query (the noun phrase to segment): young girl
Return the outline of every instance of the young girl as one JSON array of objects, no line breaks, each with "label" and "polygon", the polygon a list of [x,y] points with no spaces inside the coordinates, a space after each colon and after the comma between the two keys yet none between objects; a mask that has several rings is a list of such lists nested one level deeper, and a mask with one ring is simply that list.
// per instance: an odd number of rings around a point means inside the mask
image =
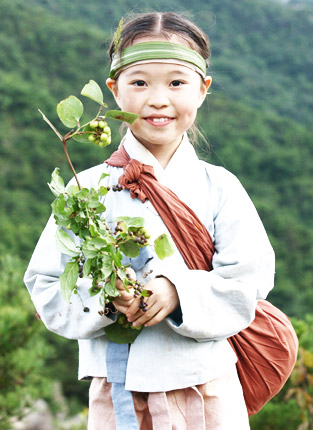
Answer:
[{"label": "young girl", "polygon": [[[145,287],[154,293],[146,300],[147,312],[138,309],[139,300],[123,289],[120,280],[116,284],[122,295],[114,301],[115,308],[136,326],[146,326],[132,345],[113,347],[104,334],[104,328],[116,320],[116,315],[100,316],[98,296],[89,297],[90,281],[79,279],[78,288],[89,313],[83,313],[80,299],[73,295],[71,304],[65,303],[60,294],[59,278],[68,259],[57,250],[55,240],[56,227],[51,217],[38,243],[25,276],[25,281],[41,319],[49,329],[65,337],[78,339],[80,352],[79,379],[91,378],[89,420],[89,430],[111,429],[198,430],[249,430],[248,415],[236,369],[236,357],[227,339],[248,326],[253,321],[257,300],[266,296],[273,286],[274,270],[274,255],[263,226],[251,201],[236,177],[226,170],[199,160],[186,134],[193,125],[197,111],[203,102],[212,80],[206,73],[209,51],[207,38],[198,27],[175,13],[144,13],[124,25],[118,49],[113,42],[110,49],[112,64],[107,84],[121,110],[137,113],[139,117],[129,128],[120,145],[131,159],[152,167],[158,182],[169,189],[196,214],[211,236],[215,250],[212,261],[213,270],[190,270],[178,249],[171,257],[161,260],[151,251],[129,270],[132,276],[142,280],[143,273],[152,270]],[[136,198],[132,190],[126,189],[120,193],[109,193],[104,197],[109,222],[119,216],[142,216],[152,239],[169,230],[149,199]],[[84,187],[96,187],[101,173],[109,172],[108,185],[117,183],[124,170],[109,162],[84,171],[79,176]],[[181,235],[188,248],[189,234],[182,226]],[[140,179],[134,184],[140,192]]]}]

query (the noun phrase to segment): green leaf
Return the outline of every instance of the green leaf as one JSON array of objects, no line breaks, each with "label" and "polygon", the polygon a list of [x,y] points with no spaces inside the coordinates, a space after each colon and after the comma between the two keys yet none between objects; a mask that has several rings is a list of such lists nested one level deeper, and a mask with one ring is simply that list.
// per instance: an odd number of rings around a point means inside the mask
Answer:
[{"label": "green leaf", "polygon": [[83,269],[83,273],[84,277],[88,277],[90,275],[91,271],[92,261],[91,259],[87,259],[84,264]]},{"label": "green leaf", "polygon": [[86,241],[82,244],[82,251],[85,257],[89,259],[89,258],[93,258],[98,256],[99,251],[91,244]]},{"label": "green leaf", "polygon": [[77,126],[81,117],[83,113],[83,105],[81,101],[76,97],[71,95],[57,104],[57,113],[62,123],[67,127],[72,128]]},{"label": "green leaf", "polygon": [[144,218],[140,217],[134,217],[123,216],[116,218],[116,221],[124,221],[127,225],[128,228],[134,227],[135,228],[140,228],[144,227],[145,222]]},{"label": "green leaf", "polygon": [[109,282],[107,282],[104,287],[105,293],[108,294],[109,297],[116,297],[120,296],[120,292],[115,286],[115,284],[113,284],[113,286],[111,281]]},{"label": "green leaf", "polygon": [[141,291],[141,296],[145,297],[149,297],[154,293],[150,290],[147,290],[145,289]]},{"label": "green leaf", "polygon": [[72,196],[76,195],[79,191],[79,187],[76,185],[72,185],[70,186],[66,189],[66,193],[71,196]]},{"label": "green leaf", "polygon": [[76,246],[73,240],[67,233],[60,229],[59,229],[56,234],[57,245],[60,251],[64,254],[74,257],[78,256],[80,253],[80,251],[78,251]]},{"label": "green leaf", "polygon": [[106,207],[101,203],[99,202],[97,206],[94,206],[94,208],[97,214],[102,213],[106,211]]},{"label": "green leaf", "polygon": [[99,185],[101,181],[105,178],[109,176],[110,175],[106,173],[102,173],[99,179],[98,183]]},{"label": "green leaf", "polygon": [[133,124],[135,120],[140,116],[138,115],[133,113],[121,111],[119,110],[109,110],[111,111],[107,111],[105,115],[105,118],[109,118],[117,120],[126,122],[130,124]]},{"label": "green leaf", "polygon": [[103,95],[102,91],[100,87],[94,80],[90,80],[89,83],[84,86],[81,92],[81,96],[82,95],[89,98],[98,103],[101,105],[103,104],[106,108],[107,106],[107,105],[103,103]]},{"label": "green leaf", "polygon": [[108,278],[111,274],[113,270],[113,266],[112,257],[109,255],[104,255],[102,259],[102,264],[101,271],[103,278]]},{"label": "green leaf", "polygon": [[89,219],[89,231],[91,236],[94,237],[99,237],[100,233],[98,228],[97,226],[92,219]]},{"label": "green leaf", "polygon": [[77,261],[71,262],[71,261],[66,264],[63,274],[60,276],[61,292],[63,298],[66,302],[70,302],[70,299],[72,292],[76,285],[79,273],[79,264]]},{"label": "green leaf", "polygon": [[140,253],[140,249],[139,245],[132,240],[130,240],[122,244],[120,244],[120,249],[122,253],[126,256],[133,258],[137,257]]},{"label": "green leaf", "polygon": [[90,193],[89,189],[87,188],[82,188],[76,195],[76,196],[79,200],[83,200],[88,198]]},{"label": "green leaf", "polygon": [[118,268],[117,270],[117,274],[118,276],[125,285],[125,282],[128,286],[129,284],[129,283],[128,279],[126,275],[126,270],[123,268]]},{"label": "green leaf", "polygon": [[63,194],[60,194],[52,203],[51,205],[52,209],[52,213],[57,216],[63,216],[65,213],[66,215],[65,206],[65,198]]},{"label": "green leaf", "polygon": [[64,182],[61,176],[60,175],[60,170],[59,168],[55,168],[51,176],[51,181],[48,185],[51,191],[55,196],[59,196],[59,194],[61,194],[65,192]]},{"label": "green leaf", "polygon": [[108,246],[108,245],[107,241],[104,238],[98,237],[94,238],[93,238],[88,242],[91,244],[97,249],[100,250],[102,250]]},{"label": "green leaf", "polygon": [[99,196],[103,196],[107,194],[108,192],[108,191],[107,187],[103,186],[101,186],[98,190],[98,194]]},{"label": "green leaf", "polygon": [[121,216],[116,218],[115,217],[115,221],[125,221],[127,223],[130,219],[131,221],[131,217],[125,216]]},{"label": "green leaf", "polygon": [[155,251],[158,257],[162,260],[166,257],[168,257],[172,255],[175,251],[175,245],[171,237],[164,233],[155,239],[154,243]]},{"label": "green leaf", "polygon": [[90,142],[88,139],[90,133],[94,133],[94,129],[91,128],[89,124],[87,124],[87,125],[79,130],[79,133],[83,133],[81,134],[74,134],[73,137],[74,140],[79,142],[82,143],[86,143],[90,144]]},{"label": "green leaf", "polygon": [[133,329],[129,327],[127,328],[123,327],[122,325],[117,322],[115,322],[115,323],[105,327],[105,333],[108,339],[113,342],[120,344],[130,344],[134,342],[136,338],[140,333],[142,329]]}]

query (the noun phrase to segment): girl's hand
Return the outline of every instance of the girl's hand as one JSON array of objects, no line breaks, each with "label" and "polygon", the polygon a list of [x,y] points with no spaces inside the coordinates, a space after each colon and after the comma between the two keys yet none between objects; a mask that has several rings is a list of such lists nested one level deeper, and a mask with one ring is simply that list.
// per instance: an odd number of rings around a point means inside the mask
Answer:
[{"label": "girl's hand", "polygon": [[144,312],[138,308],[140,302],[139,298],[133,300],[125,314],[129,322],[132,322],[134,326],[138,326],[143,325],[147,327],[155,325],[162,321],[165,317],[175,310],[179,304],[179,298],[175,287],[166,277],[161,277],[148,281],[145,285],[145,289],[150,290],[154,293],[144,301],[148,304],[147,311]]},{"label": "girl's hand", "polygon": [[[120,312],[126,314],[130,305],[134,302],[134,295],[133,288],[129,286],[129,293],[126,291],[124,286],[121,280],[118,278],[116,281],[115,285],[117,289],[121,291],[121,295],[114,300],[113,303],[116,309]],[[131,268],[126,268],[126,272],[130,277],[130,278],[134,280],[136,279],[136,275],[135,271]]]}]

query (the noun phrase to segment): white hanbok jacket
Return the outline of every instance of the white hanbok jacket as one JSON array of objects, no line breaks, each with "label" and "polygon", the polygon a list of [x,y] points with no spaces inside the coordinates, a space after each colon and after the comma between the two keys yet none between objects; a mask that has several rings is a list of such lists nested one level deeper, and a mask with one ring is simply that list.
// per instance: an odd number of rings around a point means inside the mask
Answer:
[{"label": "white hanbok jacket", "polygon": [[[216,250],[213,259],[213,268],[211,272],[188,269],[178,250],[170,257],[160,261],[151,247],[150,252],[151,258],[143,268],[137,272],[137,278],[141,279],[144,272],[153,269],[152,274],[147,279],[161,274],[169,278],[176,287],[179,296],[182,319],[178,320],[171,315],[154,327],[144,328],[130,348],[126,379],[126,389],[133,391],[156,392],[183,388],[205,383],[223,374],[236,362],[236,356],[226,339],[247,327],[253,321],[257,300],[266,297],[273,286],[274,272],[274,254],[266,233],[254,206],[238,179],[222,167],[218,167],[199,160],[186,135],[165,169],[163,169],[155,157],[135,139],[129,130],[123,142],[129,156],[154,167],[155,174],[159,181],[170,189],[196,213],[208,230],[214,242]],[[98,296],[89,297],[90,279],[78,279],[78,290],[84,304],[91,312],[85,313],[79,295],[72,295],[70,305],[61,298],[59,278],[69,257],[60,253],[56,245],[55,235],[58,228],[51,216],[38,242],[26,272],[24,280],[37,311],[48,329],[66,338],[79,339],[79,378],[106,376],[106,349],[108,341],[104,333],[104,327],[113,323],[116,317],[101,316],[98,312],[101,308]],[[159,235],[168,231],[162,220],[149,201],[143,202],[131,198],[128,190],[116,193],[110,192],[103,198],[106,209],[105,215],[113,227],[114,219],[119,216],[144,216],[152,241]],[[79,181],[85,188],[96,187],[102,172],[109,173],[107,185],[117,184],[123,169],[102,164],[79,173]]]}]

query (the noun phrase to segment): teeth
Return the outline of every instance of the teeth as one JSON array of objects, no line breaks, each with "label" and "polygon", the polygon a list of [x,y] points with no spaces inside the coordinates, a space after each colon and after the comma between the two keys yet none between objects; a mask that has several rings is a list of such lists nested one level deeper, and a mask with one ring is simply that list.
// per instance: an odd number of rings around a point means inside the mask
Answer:
[{"label": "teeth", "polygon": [[163,123],[169,120],[169,118],[152,118],[153,122],[158,123]]}]

